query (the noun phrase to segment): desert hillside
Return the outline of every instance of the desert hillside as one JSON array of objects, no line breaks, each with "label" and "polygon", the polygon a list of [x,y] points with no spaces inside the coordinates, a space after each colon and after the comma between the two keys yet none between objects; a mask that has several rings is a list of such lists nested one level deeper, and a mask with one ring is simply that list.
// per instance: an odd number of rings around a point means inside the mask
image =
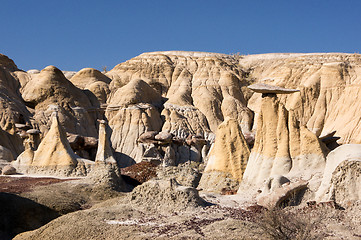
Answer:
[{"label": "desert hillside", "polygon": [[[287,216],[302,215],[300,219],[313,219],[307,213],[318,215],[327,212],[328,219],[321,221],[317,231],[310,226],[309,233],[327,239],[358,239],[361,235],[360,222],[361,178],[361,54],[333,53],[276,53],[252,55],[232,55],[201,52],[165,51],[144,53],[118,65],[106,73],[87,67],[77,72],[70,72],[52,65],[40,70],[24,71],[7,56],[0,54],[0,166],[3,175],[22,176],[25,185],[30,184],[30,190],[4,190],[0,202],[8,202],[13,197],[27,202],[28,212],[35,206],[40,209],[34,225],[25,218],[6,213],[0,235],[7,239],[19,234],[15,239],[86,239],[87,233],[91,239],[184,239],[244,239],[266,239],[264,212],[278,210]],[[43,181],[39,186],[26,178],[52,177],[62,182]],[[12,189],[14,182],[1,176],[8,186],[3,189]],[[20,218],[17,223],[9,223],[6,217]],[[170,218],[164,226],[163,218]],[[342,223],[344,227],[334,228]]]}]

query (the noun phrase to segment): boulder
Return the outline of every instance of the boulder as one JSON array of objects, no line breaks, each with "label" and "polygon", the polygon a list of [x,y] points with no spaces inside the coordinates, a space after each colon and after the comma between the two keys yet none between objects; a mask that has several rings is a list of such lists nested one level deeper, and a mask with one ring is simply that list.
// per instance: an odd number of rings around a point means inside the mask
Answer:
[{"label": "boulder", "polygon": [[160,132],[156,135],[155,136],[154,138],[156,138],[154,139],[162,142],[167,142],[167,143],[171,142],[171,141],[173,137],[174,136],[170,133],[164,132]]},{"label": "boulder", "polygon": [[355,144],[346,144],[337,148],[328,154],[321,184],[316,194],[315,198],[317,202],[323,202],[334,201],[342,206],[347,206],[357,201],[361,201],[361,193],[360,191],[361,187],[360,183],[361,169],[361,145]]},{"label": "boulder", "polygon": [[37,135],[41,133],[38,129],[30,129],[25,132],[28,134],[33,135]]},{"label": "boulder", "polygon": [[[308,182],[303,180],[293,182],[285,181],[287,182],[282,182],[282,179],[278,178],[278,179],[273,178],[266,182],[266,185],[261,195],[257,199],[257,204],[266,208],[271,209],[285,207],[288,205],[292,205],[292,201],[297,201],[296,197],[299,192],[307,188]],[[275,186],[273,186],[272,182],[276,182]],[[265,191],[266,188],[269,191]],[[281,181],[276,181],[280,179]],[[270,186],[271,184],[271,188],[269,188]]]},{"label": "boulder", "polygon": [[157,165],[152,162],[147,162],[143,161],[135,164],[133,165],[125,168],[121,168],[121,174],[127,177],[123,178],[129,183],[133,185],[136,185],[141,184],[157,176],[156,171]]},{"label": "boulder", "polygon": [[3,167],[1,173],[2,171],[2,175],[11,175],[16,174],[16,169],[10,165],[7,165]]},{"label": "boulder", "polygon": [[155,140],[155,136],[159,133],[156,131],[147,131],[149,132],[145,132],[140,135],[138,141],[141,142],[150,142],[151,140]]},{"label": "boulder", "polygon": [[82,149],[84,145],[84,138],[82,136],[74,134],[69,134],[69,137],[68,135],[67,139],[72,149],[75,150]]}]

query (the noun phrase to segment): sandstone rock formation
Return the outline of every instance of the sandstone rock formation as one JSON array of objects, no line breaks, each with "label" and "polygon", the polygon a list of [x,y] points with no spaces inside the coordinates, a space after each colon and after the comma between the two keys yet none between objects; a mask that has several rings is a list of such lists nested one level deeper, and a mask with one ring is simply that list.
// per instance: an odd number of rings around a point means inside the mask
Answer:
[{"label": "sandstone rock formation", "polygon": [[59,113],[59,120],[66,130],[68,132],[75,133],[86,136],[97,136],[96,125],[97,114],[87,110],[92,109],[92,104],[87,96],[84,92],[73,85],[63,74],[60,70],[53,66],[48,66],[39,73],[32,76],[30,81],[22,88],[22,96],[27,105],[36,111],[35,112],[33,117],[41,132],[46,133],[49,128],[48,123],[52,112],[56,109]]},{"label": "sandstone rock formation", "polygon": [[142,80],[133,80],[123,87],[118,89],[110,100],[105,114],[109,122],[109,125],[112,130],[111,138],[112,146],[115,151],[115,157],[120,165],[121,166],[128,166],[136,162],[140,162],[143,151],[137,143],[140,135],[148,131],[158,131],[161,129],[162,121],[160,117],[160,114],[155,105],[161,104],[161,96],[145,82]]},{"label": "sandstone rock formation", "polygon": [[69,144],[64,130],[60,124],[58,119],[57,112],[54,112],[52,116],[52,124],[50,130],[40,144],[36,151],[30,148],[24,151],[13,165],[22,172],[38,173],[48,175],[61,175],[65,176],[74,175],[86,175],[90,170],[93,162],[88,160],[82,159],[75,155]]},{"label": "sandstone rock formation", "polygon": [[31,114],[23,103],[21,95],[19,90],[23,84],[25,84],[29,79],[26,73],[18,69],[14,62],[5,55],[0,54],[0,101],[1,105],[0,110],[0,127],[5,130],[9,130],[12,129],[15,123],[21,123],[30,122],[29,118]]},{"label": "sandstone rock formation", "polygon": [[[245,231],[258,228],[254,226],[244,230],[253,214],[241,208],[252,202],[270,208],[281,207],[295,195],[303,201],[314,200],[321,201],[333,201],[345,208],[357,208],[360,197],[360,164],[358,147],[341,144],[361,142],[361,123],[359,95],[361,54],[270,54],[242,56],[210,53],[170,51],[164,52],[145,53],[120,64],[104,74],[94,69],[83,69],[77,73],[59,70],[51,65],[42,70],[21,71],[7,56],[0,56],[0,165],[17,158],[13,164],[19,172],[68,176],[87,176],[81,184],[88,187],[82,190],[94,192],[88,200],[98,194],[105,199],[120,191],[130,191],[126,182],[134,186],[143,183],[130,193],[122,193],[120,198],[114,199],[91,209],[64,216],[33,232],[21,234],[18,238],[63,238],[102,238],[107,231],[107,237],[123,239],[136,236],[140,238],[187,238],[229,238],[243,234],[217,237],[221,231]],[[224,196],[210,191],[232,194],[239,183],[238,195]],[[210,206],[199,196],[196,187],[203,190],[200,195],[214,204]],[[178,225],[185,227],[173,235],[167,235]],[[58,111],[58,116],[51,121],[51,113]],[[66,185],[56,193],[61,194]],[[100,124],[96,119],[105,119]],[[110,124],[106,129],[105,121]]]},{"label": "sandstone rock formation", "polygon": [[99,71],[95,69],[89,68],[84,68],[71,77],[70,80],[75,86],[81,89],[91,91],[97,98],[100,103],[105,104],[107,101],[108,96],[110,92],[109,85],[111,81],[111,79],[110,79]]},{"label": "sandstone rock formation", "polygon": [[[358,111],[358,85],[360,81],[360,62],[361,56],[358,54],[334,53],[310,53],[308,54],[265,54],[244,56],[240,61],[240,65],[246,69],[250,69],[250,76],[260,82],[290,88],[301,89],[300,93],[296,93],[292,95],[279,97],[281,102],[285,105],[287,109],[294,110],[297,118],[300,122],[314,132],[317,136],[336,131],[337,136],[341,137],[339,143],[360,143],[359,133],[358,132],[360,127],[358,121],[360,117],[352,113]],[[261,98],[261,94],[254,94],[248,103],[248,107],[257,112],[259,111],[259,101]]]},{"label": "sandstone rock formation", "polygon": [[[242,78],[243,72],[235,59],[228,55],[222,54],[191,52],[156,52],[152,53],[145,53],[124,63],[118,65],[107,74],[112,80],[110,86],[113,91],[122,86],[135,79],[142,79],[159,92],[164,97],[169,98],[163,112],[166,117],[165,127],[163,130],[169,131],[177,136],[184,137],[185,133],[200,134],[205,134],[210,131],[215,131],[218,125],[223,121],[225,116],[229,116],[235,118],[240,122],[244,132],[249,130],[252,119],[252,114],[246,106],[246,102],[242,93],[238,89],[245,85]],[[183,119],[182,123],[177,119]]]},{"label": "sandstone rock formation", "polygon": [[102,119],[99,123],[99,136],[97,154],[96,153],[95,163],[108,164],[116,164],[116,160],[114,159],[111,147],[111,144],[106,131],[106,122]]},{"label": "sandstone rock formation", "polygon": [[275,93],[268,94],[263,94],[261,109],[257,121],[257,129],[254,147],[253,147],[243,179],[244,186],[256,186],[260,187],[266,179],[272,176],[279,175],[291,177],[301,177],[306,180],[309,179],[318,172],[322,172],[325,164],[324,153],[317,137],[305,127],[298,122],[293,112],[286,109],[283,104],[279,102]]},{"label": "sandstone rock formation", "polygon": [[207,165],[202,176],[199,187],[200,188],[206,191],[214,191],[221,192],[222,188],[236,189],[243,176],[244,171],[245,171],[250,153],[250,151],[243,135],[241,129],[237,120],[229,118],[226,118],[224,122],[218,126],[214,145],[209,154]]}]

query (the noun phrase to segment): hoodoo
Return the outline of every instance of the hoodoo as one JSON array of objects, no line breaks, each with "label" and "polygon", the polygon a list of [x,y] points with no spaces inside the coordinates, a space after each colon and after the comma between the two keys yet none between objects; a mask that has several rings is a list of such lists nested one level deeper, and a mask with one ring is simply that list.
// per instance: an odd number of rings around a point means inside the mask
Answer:
[{"label": "hoodoo", "polygon": [[257,130],[255,138],[255,142],[242,180],[241,189],[252,187],[256,189],[261,188],[265,181],[271,177],[279,175],[290,178],[295,177],[301,177],[307,180],[311,178],[315,173],[323,171],[325,163],[324,153],[319,142],[317,137],[305,127],[300,125],[299,121],[295,117],[292,111],[287,110],[283,104],[277,99],[277,94],[290,94],[298,91],[293,89],[287,89],[266,85],[268,84],[261,84],[254,86],[250,86],[250,89],[256,89],[257,92],[262,93],[262,98],[261,109],[257,121]]}]

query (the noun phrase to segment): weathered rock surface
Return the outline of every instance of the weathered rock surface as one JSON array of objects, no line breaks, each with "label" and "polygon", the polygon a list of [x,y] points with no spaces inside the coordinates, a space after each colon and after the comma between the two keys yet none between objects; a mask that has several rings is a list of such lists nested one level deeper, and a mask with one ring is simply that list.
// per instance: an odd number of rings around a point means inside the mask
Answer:
[{"label": "weathered rock surface", "polygon": [[58,120],[57,112],[54,112],[52,118],[52,124],[50,130],[40,144],[38,148],[35,152],[30,148],[23,152],[13,164],[21,172],[28,172],[49,175],[49,174],[70,176],[68,175],[86,175],[90,170],[93,163],[92,161],[81,159],[73,152],[68,141],[64,130]]},{"label": "weathered rock surface", "polygon": [[198,192],[195,188],[182,186],[175,179],[171,179],[161,180],[153,179],[142,184],[137,187],[130,193],[129,200],[134,204],[140,204],[145,206],[150,211],[154,211],[156,208],[159,211],[166,211],[183,210],[190,209],[202,206],[206,206],[206,202],[199,196]]},{"label": "weathered rock surface", "polygon": [[[148,180],[127,197],[124,204],[113,204],[65,216],[36,231],[17,236],[42,239],[104,238],[104,232],[110,233],[105,237],[124,239],[136,236],[140,238],[170,238],[175,235],[160,234],[179,225],[183,227],[176,237],[211,238],[228,238],[218,232],[242,231],[249,219],[240,226],[238,218],[228,218],[240,214],[236,210],[216,216],[222,220],[209,219],[208,213],[214,216],[210,209],[204,208],[196,190],[178,185],[172,178],[189,186],[196,186],[199,172],[188,169],[183,171],[182,167],[193,162],[203,164],[209,158],[203,180],[212,187],[225,185],[228,191],[239,183],[243,173],[239,195],[214,197],[215,205],[220,200],[235,204],[231,197],[241,199],[247,195],[246,189],[262,191],[258,199],[262,205],[278,206],[291,195],[306,187],[302,180],[307,179],[306,199],[311,199],[323,176],[323,182],[316,196],[320,199],[332,199],[344,207],[356,206],[359,197],[360,165],[357,157],[348,160],[348,153],[340,153],[345,161],[324,161],[329,149],[340,149],[339,144],[348,143],[361,143],[361,124],[359,112],[359,95],[361,54],[273,54],[242,56],[233,56],[222,54],[191,52],[156,52],[143,54],[119,65],[105,75],[93,69],[84,69],[77,73],[61,71],[51,66],[39,71],[22,72],[7,56],[0,55],[0,145],[9,150],[15,159],[26,148],[17,160],[36,169],[47,169],[46,173],[57,174],[66,165],[64,172],[89,174],[86,164],[71,152],[60,133],[52,140],[46,135],[38,149],[32,134],[26,132],[27,128],[40,130],[39,141],[49,130],[51,113],[57,109],[59,116],[58,130],[62,126],[67,132],[83,137],[84,143],[74,140],[71,144],[94,146],[93,140],[87,137],[97,137],[98,127],[101,132],[98,164],[88,164],[98,168],[85,180],[96,186],[89,191],[103,191],[120,186],[123,191],[126,186],[116,166],[105,164],[114,151],[114,158],[119,166],[128,166],[137,162],[131,174],[137,177],[139,162],[149,160],[146,164],[161,163],[158,167],[160,180]],[[163,210],[171,210],[175,215],[168,214],[166,219],[176,218],[170,226],[153,217],[151,221],[142,219],[149,209],[153,214]],[[184,224],[180,224],[176,215],[189,207],[208,216],[202,218],[184,218]],[[230,118],[234,119],[234,127],[224,133],[224,139],[213,135]],[[102,125],[98,126],[97,119],[106,119],[109,123],[110,142],[107,146],[107,138]],[[248,147],[252,148],[245,172],[242,165],[247,157],[240,151]],[[155,137],[160,133],[169,133],[168,137]],[[11,159],[10,155],[4,149],[4,158]],[[128,213],[140,215],[133,220]],[[136,205],[143,207],[141,211],[135,210]],[[129,221],[138,221],[130,226]],[[63,153],[64,159],[56,153]],[[213,151],[208,152],[213,143]],[[95,227],[89,228],[88,223]]]},{"label": "weathered rock surface", "polygon": [[[259,82],[263,79],[267,79],[263,83],[289,88],[299,89],[301,93],[296,93],[289,95],[278,96],[288,110],[294,110],[297,118],[300,122],[319,136],[337,130],[337,136],[341,137],[339,143],[361,143],[359,131],[360,128],[359,123],[360,116],[353,114],[359,110],[358,100],[359,94],[358,95],[359,88],[357,87],[361,80],[360,76],[360,66],[361,54],[333,53],[310,53],[308,54],[269,54],[251,55],[243,57],[240,61],[240,65],[247,69],[251,69],[250,76]],[[254,94],[246,106],[259,113],[261,94]]]},{"label": "weathered rock surface", "polygon": [[264,96],[262,99],[261,111],[258,117],[257,124],[257,129],[255,141],[244,175],[242,183],[245,189],[251,186],[261,186],[265,180],[272,176],[279,175],[285,176],[289,178],[296,177],[301,177],[306,180],[311,178],[315,174],[323,171],[325,164],[324,152],[317,137],[305,127],[301,125],[295,117],[293,112],[286,109],[283,104],[279,102],[276,96]]},{"label": "weathered rock surface", "polygon": [[[246,102],[242,94],[239,90],[245,83],[242,78],[243,72],[237,63],[237,61],[228,55],[222,54],[187,52],[156,52],[152,53],[145,53],[124,63],[118,65],[107,74],[112,80],[110,85],[112,92],[134,79],[142,79],[162,95],[168,99],[165,109],[162,114],[166,116],[166,121],[164,129],[178,136],[185,133],[200,134],[205,134],[211,130],[215,131],[218,125],[223,121],[225,116],[229,116],[237,119],[245,132],[249,130],[252,120],[252,114],[246,106]],[[178,119],[185,119],[179,123]]]},{"label": "weathered rock surface", "polygon": [[208,161],[200,182],[199,188],[200,188],[206,191],[214,191],[221,192],[223,188],[236,189],[243,176],[244,171],[245,171],[250,153],[250,151],[243,135],[238,122],[234,119],[226,118],[224,122],[220,124],[217,130],[216,135],[215,143],[208,156]]},{"label": "weathered rock surface", "polygon": [[330,153],[327,157],[326,165],[325,167],[321,184],[316,194],[316,200],[324,202],[330,201],[332,200],[341,205],[346,206],[361,200],[361,183],[360,178],[361,174],[361,145],[355,144],[347,144],[339,147]]},{"label": "weathered rock surface", "polygon": [[106,103],[109,93],[110,93],[109,84],[112,80],[110,79],[99,71],[95,69],[89,68],[84,68],[71,77],[70,80],[75,86],[81,89],[91,91],[97,98],[100,103]]},{"label": "weathered rock surface", "polygon": [[153,104],[160,104],[161,96],[146,83],[142,80],[133,80],[128,84],[117,90],[114,96],[110,101],[106,110],[106,116],[109,121],[109,125],[112,131],[111,139],[112,145],[115,151],[115,157],[120,166],[124,167],[141,161],[143,152],[141,146],[138,146],[138,139],[144,132],[153,131],[160,131],[162,124],[159,111],[157,109]]},{"label": "weathered rock surface", "polygon": [[22,97],[19,90],[23,84],[25,84],[29,79],[26,73],[18,69],[14,62],[5,55],[0,54],[0,119],[0,127],[5,130],[9,130],[12,129],[15,123],[21,123],[30,122],[29,118],[31,114],[26,107],[22,100]]},{"label": "weathered rock surface", "polygon": [[60,70],[53,66],[48,66],[42,70],[39,74],[33,75],[30,81],[22,88],[22,96],[27,105],[36,110],[33,117],[41,132],[46,133],[50,127],[48,123],[52,112],[57,109],[59,113],[59,120],[67,132],[79,134],[85,136],[97,136],[96,125],[96,113],[87,111],[93,107],[93,106],[86,94],[81,90],[74,86],[63,74]]},{"label": "weathered rock surface", "polygon": [[103,119],[99,124],[99,136],[98,147],[96,156],[95,161],[95,163],[108,164],[112,164],[116,165],[117,164],[115,158],[113,157],[113,153],[111,148],[111,144],[108,136],[106,127],[107,127],[106,123]]}]

